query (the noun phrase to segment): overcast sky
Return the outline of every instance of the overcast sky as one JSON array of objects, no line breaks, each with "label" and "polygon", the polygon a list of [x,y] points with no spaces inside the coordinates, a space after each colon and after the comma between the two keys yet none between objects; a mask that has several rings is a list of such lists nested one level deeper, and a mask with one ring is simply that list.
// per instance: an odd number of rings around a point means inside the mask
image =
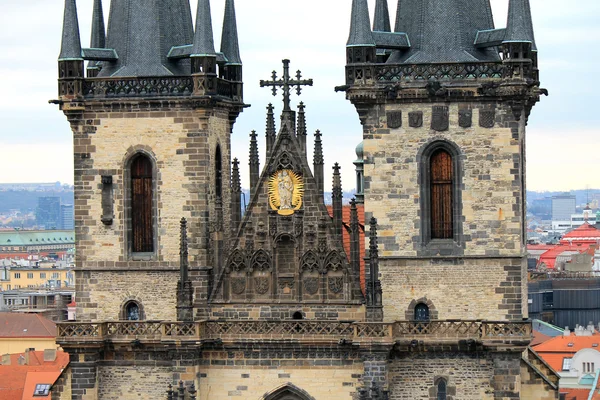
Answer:
[{"label": "overcast sky", "polygon": [[[301,69],[305,77],[314,79],[314,87],[305,89],[301,99],[306,103],[309,133],[319,128],[324,135],[326,170],[326,191],[330,186],[332,164],[337,161],[342,165],[343,186],[346,191],[354,187],[354,148],[361,140],[361,127],[355,110],[342,93],[335,93],[333,87],[344,84],[345,46],[349,28],[351,0],[236,0],[242,60],[244,64],[245,101],[253,106],[241,114],[234,128],[232,153],[242,161],[243,187],[247,187],[248,135],[253,128],[260,133],[260,155],[264,157],[265,106],[272,101],[279,113],[282,99],[272,97],[269,90],[259,88],[258,80],[269,78],[273,68],[281,75],[281,59],[290,58],[292,70]],[[527,135],[527,181],[529,190],[565,190],[589,187],[600,188],[600,112],[595,86],[600,46],[600,0],[578,0],[566,6],[563,0],[531,0],[540,64],[542,86],[551,92],[533,109]],[[59,51],[64,0],[0,0],[0,85],[3,94],[0,98],[0,182],[33,182],[52,181],[73,182],[71,132],[64,116],[55,105],[49,105],[47,100],[57,98],[57,58]],[[77,0],[83,47],[89,45],[92,0]],[[211,0],[216,47],[219,48],[224,0]],[[508,0],[491,0],[497,27],[505,27]],[[395,16],[395,0],[390,0],[390,15]],[[104,11],[107,18],[110,1],[104,0]],[[197,0],[191,0],[194,15]],[[375,0],[369,0],[372,15]],[[299,98],[292,96],[292,102],[297,103]],[[309,156],[312,161],[312,143]]]}]

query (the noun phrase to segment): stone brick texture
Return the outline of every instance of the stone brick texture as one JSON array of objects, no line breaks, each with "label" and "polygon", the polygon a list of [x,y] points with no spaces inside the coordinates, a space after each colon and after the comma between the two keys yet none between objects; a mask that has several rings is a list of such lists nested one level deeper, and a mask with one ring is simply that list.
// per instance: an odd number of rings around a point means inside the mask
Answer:
[{"label": "stone brick texture", "polygon": [[[230,203],[231,193],[229,182],[230,169],[230,109],[226,106],[201,107],[189,100],[134,101],[118,102],[86,102],[84,111],[66,111],[73,131],[75,172],[75,223],[77,255],[76,259],[78,294],[78,319],[116,319],[119,312],[118,303],[127,293],[130,283],[134,292],[145,288],[175,295],[176,275],[168,273],[179,268],[179,221],[184,216],[188,221],[190,265],[204,267],[208,265],[208,246],[212,227],[220,225],[229,227],[230,213],[224,211],[222,223],[216,221],[215,202],[215,155],[217,144],[221,146],[222,158],[223,190],[222,198],[225,209]],[[136,261],[128,251],[127,240],[128,192],[127,161],[138,151],[143,151],[153,159],[156,165],[155,182],[155,252],[149,257]],[[110,225],[102,224],[102,175],[113,176],[114,222]],[[167,295],[167,304],[157,297],[145,307],[146,313],[160,319],[170,318],[174,315],[174,301]],[[117,274],[102,275],[103,271],[123,271],[144,270],[131,280],[125,280]],[[99,301],[116,296],[117,301]],[[89,271],[89,275],[81,274],[82,270]],[[117,281],[128,282],[125,286]]]},{"label": "stone brick texture", "polygon": [[133,368],[125,366],[121,367],[114,366],[98,368],[98,398],[105,400],[127,400],[150,399],[166,399],[166,393],[169,384],[173,384],[173,369],[169,367],[139,366]]},{"label": "stone brick texture", "polygon": [[[524,166],[524,119],[516,122],[510,107],[500,104],[496,105],[473,101],[449,103],[449,130],[439,132],[431,129],[432,107],[443,104],[431,103],[385,104],[371,107],[363,123],[365,158],[365,218],[376,217],[378,221],[380,276],[383,286],[385,319],[402,319],[411,300],[426,297],[433,301],[441,319],[463,318],[478,319],[520,319],[526,316],[526,303],[523,256],[524,252],[523,201],[525,190],[523,176]],[[422,237],[420,170],[417,158],[420,151],[435,140],[449,141],[460,149],[460,185],[462,200],[461,214],[455,222],[463,226],[455,247],[461,247],[459,265],[447,265],[440,253],[422,256],[422,251],[428,247]],[[495,109],[495,119],[493,128],[482,128],[477,122],[482,109]],[[474,123],[468,128],[459,127],[459,110],[472,109]],[[402,127],[392,129],[387,126],[387,112],[402,111]],[[409,112],[423,112],[423,126],[418,128],[410,127],[408,121]]]}]

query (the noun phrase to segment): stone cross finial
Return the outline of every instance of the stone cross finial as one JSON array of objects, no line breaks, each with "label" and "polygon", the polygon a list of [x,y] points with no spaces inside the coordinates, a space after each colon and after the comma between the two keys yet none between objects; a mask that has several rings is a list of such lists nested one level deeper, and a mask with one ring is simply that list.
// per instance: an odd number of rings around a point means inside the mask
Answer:
[{"label": "stone cross finial", "polygon": [[282,79],[277,79],[277,75],[276,71],[272,71],[272,78],[270,81],[260,80],[260,87],[272,87],[273,96],[277,96],[277,88],[280,87],[283,89],[283,100],[284,106],[283,111],[290,111],[290,97],[291,89],[296,88],[297,95],[301,95],[302,86],[313,86],[313,79],[302,79],[301,71],[299,69],[296,74],[296,80],[290,78],[289,69],[290,60],[284,59],[283,61],[284,71]]}]

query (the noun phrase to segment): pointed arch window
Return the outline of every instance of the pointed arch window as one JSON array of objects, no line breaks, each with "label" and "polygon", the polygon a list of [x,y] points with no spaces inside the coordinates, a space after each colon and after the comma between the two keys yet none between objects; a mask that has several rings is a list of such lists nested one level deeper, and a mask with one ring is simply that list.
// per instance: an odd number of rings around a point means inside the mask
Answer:
[{"label": "pointed arch window", "polygon": [[149,253],[154,251],[153,203],[153,166],[149,157],[143,154],[139,154],[132,160],[130,169],[131,173],[131,253]]},{"label": "pointed arch window", "polygon": [[426,304],[422,303],[420,303],[416,305],[414,312],[414,317],[416,321],[421,322],[428,322],[430,319],[430,313],[429,308]]},{"label": "pointed arch window", "polygon": [[218,199],[222,199],[222,188],[223,184],[222,177],[222,155],[220,145],[217,145],[215,153],[215,192]]},{"label": "pointed arch window", "polygon": [[447,400],[447,384],[446,380],[442,378],[441,380],[440,378],[437,384],[437,400]]},{"label": "pointed arch window", "polygon": [[453,162],[452,157],[445,149],[438,149],[431,155],[430,164],[431,177],[430,181],[431,205],[431,239],[449,239],[453,238],[453,205],[454,201],[453,196]]},{"label": "pointed arch window", "polygon": [[422,147],[417,154],[417,160],[419,167],[420,205],[420,229],[421,244],[417,253],[422,256],[449,255],[458,256],[464,254],[464,244],[462,206],[463,155],[459,147],[450,141],[442,140],[436,140]]}]

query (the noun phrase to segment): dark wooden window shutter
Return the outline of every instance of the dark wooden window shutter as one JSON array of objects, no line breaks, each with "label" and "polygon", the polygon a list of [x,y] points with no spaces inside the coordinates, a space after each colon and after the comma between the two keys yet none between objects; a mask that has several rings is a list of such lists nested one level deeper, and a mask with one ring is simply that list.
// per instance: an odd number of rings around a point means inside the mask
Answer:
[{"label": "dark wooden window shutter", "polygon": [[131,165],[131,191],[132,195],[131,204],[132,236],[132,252],[154,252],[152,206],[153,201],[152,186],[152,163],[145,155],[139,155],[133,161]]},{"label": "dark wooden window shutter", "polygon": [[453,238],[453,198],[452,194],[453,190],[453,167],[452,156],[447,152],[443,150],[438,150],[432,154],[430,162],[431,168],[431,239],[446,239]]}]

